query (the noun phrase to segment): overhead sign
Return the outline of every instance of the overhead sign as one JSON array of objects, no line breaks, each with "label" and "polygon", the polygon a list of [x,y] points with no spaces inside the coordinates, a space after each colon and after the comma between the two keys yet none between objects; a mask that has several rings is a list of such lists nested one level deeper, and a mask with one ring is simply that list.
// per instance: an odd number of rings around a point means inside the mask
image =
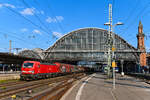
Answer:
[{"label": "overhead sign", "polygon": [[117,49],[114,47],[112,47],[112,51],[115,51]]},{"label": "overhead sign", "polygon": [[112,65],[113,68],[116,67],[116,61],[115,63],[113,60]]}]

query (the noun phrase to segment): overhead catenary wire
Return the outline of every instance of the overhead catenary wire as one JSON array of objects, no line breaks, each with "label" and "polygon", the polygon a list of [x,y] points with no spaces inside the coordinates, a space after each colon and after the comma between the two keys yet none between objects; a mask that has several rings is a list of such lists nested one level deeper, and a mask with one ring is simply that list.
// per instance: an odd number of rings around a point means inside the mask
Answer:
[{"label": "overhead catenary wire", "polygon": [[[43,23],[39,16],[35,13],[34,15],[41,24],[42,26],[43,24],[43,26],[48,32],[52,32],[50,28],[49,30],[49,27]],[[31,8],[24,0],[20,0],[26,7]],[[50,35],[50,34],[49,33],[49,35]]]},{"label": "overhead catenary wire", "polygon": [[[9,30],[0,29],[2,31],[0,31],[6,39],[9,37],[9,36],[14,38],[22,42],[24,45],[25,43],[27,47],[27,44],[31,46],[35,46],[38,47],[39,46],[36,41],[36,44],[35,41],[31,40],[33,41],[31,42],[26,41],[30,39],[27,38],[29,38],[28,36],[25,41],[25,38],[26,37],[18,35],[17,33],[8,31]],[[38,41],[40,41],[39,38]],[[18,43],[22,44],[20,42]],[[35,40],[35,39],[34,38],[34,40]],[[41,39],[41,41],[42,41],[42,40]],[[42,43],[42,45],[43,45],[43,44]]]},{"label": "overhead catenary wire", "polygon": [[[149,4],[148,4],[146,6],[144,6],[144,8],[138,13],[138,17],[141,14],[141,16],[143,15],[141,13],[143,13],[143,12],[148,7]],[[114,10],[115,0],[112,0],[112,4],[113,4],[113,10]],[[131,11],[130,14],[133,14],[133,12],[135,9],[134,7]],[[128,21],[129,18],[132,17],[129,15],[129,17],[126,18],[126,21]],[[135,6],[137,6],[138,2],[139,2],[139,0],[137,1]],[[131,25],[128,26],[127,29],[124,29],[127,30]],[[131,38],[131,34],[130,34],[130,38]],[[124,30],[122,30],[122,33]],[[127,36],[126,34],[123,34]],[[114,11],[113,11],[114,12]],[[114,14],[113,14],[114,15]],[[136,18],[137,19],[137,18]]]},{"label": "overhead catenary wire", "polygon": [[[24,40],[22,38],[18,37],[17,33],[11,32],[5,30],[5,32],[3,32],[1,31],[1,33],[5,33],[4,35],[6,35],[7,34],[8,35],[9,32],[11,35],[8,36],[15,37],[16,39],[18,39],[18,40],[23,40],[23,43],[26,43],[28,41]],[[35,44],[35,42],[33,41],[32,42],[28,42],[28,45],[30,45],[30,46],[32,45],[32,46],[38,46],[37,44]],[[15,13],[16,15],[17,13],[19,14],[18,12],[15,11],[16,11],[8,7],[5,7],[8,8],[8,10],[10,10],[11,12]],[[32,21],[28,20],[27,17],[26,20],[30,21],[32,23]],[[24,16],[19,16],[25,18]],[[34,24],[34,23],[33,23]],[[12,35],[13,34],[13,35]],[[16,34],[16,35],[15,34]]]},{"label": "overhead catenary wire", "polygon": [[[136,20],[140,17],[138,16],[142,16],[146,8],[147,9],[149,7],[150,1],[149,4],[148,2],[146,6],[144,6],[144,7],[138,14],[136,18],[130,22],[130,23],[124,30],[123,28],[121,35],[123,32],[126,33],[126,29],[127,30],[132,26],[137,23],[135,23],[136,21],[134,20]],[[125,33],[124,35],[126,35]],[[130,33],[130,35],[131,35],[131,34]]]},{"label": "overhead catenary wire", "polygon": [[[49,36],[50,35],[49,32],[48,32],[39,25],[35,23],[21,14],[13,9],[14,8],[7,7],[9,6],[3,6],[13,13],[17,15],[25,20],[34,26],[40,29],[45,33],[48,33],[45,35]],[[35,46],[34,44],[33,46]],[[26,42],[26,41],[25,40],[25,42]],[[29,44],[30,46],[30,43]]]},{"label": "overhead catenary wire", "polygon": [[[135,12],[135,8],[137,8],[137,5],[139,7],[138,3],[139,5],[139,1],[141,0],[137,0],[135,4],[131,10],[130,12],[129,10],[129,14],[125,19],[124,23],[127,24],[127,22],[129,22]],[[118,32],[119,35],[120,32],[122,31]],[[122,34],[121,32],[120,36]]]},{"label": "overhead catenary wire", "polygon": [[[39,16],[35,13],[34,15],[39,21],[47,30],[48,28],[50,32],[53,33],[51,29],[42,22]],[[25,6],[30,8],[30,6],[23,0],[21,1],[23,2]],[[36,1],[34,1],[34,2],[40,6],[40,4]],[[48,42],[45,43],[48,44]],[[53,36],[53,34],[51,35]],[[51,38],[53,39],[55,38]]]},{"label": "overhead catenary wire", "polygon": [[[37,7],[42,9],[40,4],[39,4],[37,0],[33,0],[35,1],[33,2],[39,6],[40,7]],[[43,13],[47,15],[45,16],[49,16],[50,15],[46,12],[50,12],[48,11]],[[54,38],[53,39],[54,35],[52,34],[52,41]],[[50,25],[54,28],[53,24]],[[47,42],[46,42],[47,44],[49,43]]]},{"label": "overhead catenary wire", "polygon": [[56,17],[54,12],[51,6],[50,5],[49,1],[47,0],[46,0],[47,2],[48,8],[51,12],[53,17],[55,18],[58,23],[58,25],[60,29],[62,32],[63,34],[65,32],[64,29],[61,24]]},{"label": "overhead catenary wire", "polygon": [[[129,28],[130,28],[137,23],[135,23],[136,21],[134,20],[136,20],[141,16],[142,16],[146,8],[147,9],[149,6],[150,2],[148,3],[147,4],[147,5],[142,8],[144,9],[141,9],[137,16],[139,17],[137,17],[133,20],[131,22],[126,28],[121,31],[122,32],[121,35],[124,31],[124,34],[122,36],[126,35],[124,36],[129,37],[125,40],[127,41],[132,41],[134,39],[132,39],[134,35],[135,38],[135,34],[125,34]],[[131,42],[131,43],[132,43],[133,42]]]},{"label": "overhead catenary wire", "polygon": [[[0,34],[4,34],[3,35],[7,34],[9,36],[21,41],[23,44],[28,44],[26,45],[34,46],[38,44],[34,44],[25,40],[14,35],[10,34],[0,31]],[[22,43],[18,42],[16,43],[20,43],[20,44]]]},{"label": "overhead catenary wire", "polygon": [[[47,0],[46,0],[47,4],[47,9],[48,7],[49,13],[50,11],[52,15],[56,21],[59,28],[62,33],[65,33],[65,31],[61,23],[57,18],[52,8],[52,6],[50,6],[50,2]],[[53,34],[53,40],[54,38],[57,39],[59,38]]]},{"label": "overhead catenary wire", "polygon": [[11,8],[10,8],[6,6],[5,6],[7,9],[21,17],[36,27],[40,29],[44,32],[47,33],[48,37],[50,35],[49,32],[46,32],[48,31],[44,29],[40,26],[29,19],[19,13]]},{"label": "overhead catenary wire", "polygon": [[[29,39],[25,39],[25,37],[23,38],[22,37],[18,37],[19,35],[16,33],[15,32],[6,31],[5,29],[4,31],[0,31],[0,33],[4,35],[5,38],[8,38],[9,36],[12,37],[22,42],[23,44],[26,44],[27,47],[29,45],[33,47],[33,46],[36,46],[36,47],[40,46],[38,44],[32,41],[32,42],[28,42]],[[22,44],[20,42],[18,42],[19,44]],[[39,40],[39,39],[38,39]],[[17,43],[17,42],[16,42]],[[43,45],[43,44],[42,45]]]}]

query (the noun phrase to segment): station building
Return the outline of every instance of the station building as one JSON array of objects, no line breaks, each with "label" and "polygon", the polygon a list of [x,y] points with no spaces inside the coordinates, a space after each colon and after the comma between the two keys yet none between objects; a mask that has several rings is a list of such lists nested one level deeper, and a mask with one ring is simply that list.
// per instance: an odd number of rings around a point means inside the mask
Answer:
[{"label": "station building", "polygon": [[[77,64],[87,66],[94,66],[100,68],[107,65],[108,59],[108,43],[111,41],[108,41],[108,31],[104,29],[96,28],[81,28],[83,29],[78,29],[74,31],[70,32],[59,39],[50,47],[46,50],[39,50],[39,49],[31,51],[26,50],[26,51],[19,54],[23,55],[26,54],[26,56],[31,55],[29,56],[34,55],[34,57],[38,58],[39,57],[42,59],[49,61],[66,63]],[[138,43],[136,48],[130,44],[122,38],[116,34],[114,32],[115,42],[115,49],[116,47],[115,54],[115,58],[118,67],[122,67],[120,66],[123,65],[123,70],[127,72],[138,72],[143,68],[149,65],[147,61],[149,61],[150,60],[150,56],[146,53],[144,42],[144,38],[145,36],[143,32],[143,26],[140,20],[139,24],[137,38]]]},{"label": "station building", "polygon": [[[95,28],[82,28],[84,29],[79,29],[68,33],[58,40],[56,42],[53,46],[49,47],[45,52],[45,59],[57,61],[62,62],[68,62],[66,63],[72,62],[80,64],[92,66],[93,65],[102,66],[107,64],[108,58],[107,60],[108,52],[108,31],[103,29]],[[138,47],[136,48],[130,44],[122,38],[116,34],[114,32],[115,36],[115,49],[116,47],[115,54],[115,59],[117,63],[118,66],[121,66],[122,63],[125,71],[132,71],[137,72],[139,66],[143,67],[147,66],[146,53],[144,42],[144,39],[143,26],[140,20],[139,24],[137,37],[138,43]]]}]

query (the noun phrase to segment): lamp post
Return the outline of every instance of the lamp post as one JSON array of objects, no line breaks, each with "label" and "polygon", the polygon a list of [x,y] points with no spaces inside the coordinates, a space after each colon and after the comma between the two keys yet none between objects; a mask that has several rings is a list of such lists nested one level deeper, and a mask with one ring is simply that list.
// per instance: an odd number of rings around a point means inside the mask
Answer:
[{"label": "lamp post", "polygon": [[113,89],[115,89],[115,69],[116,65],[115,61],[115,57],[114,53],[116,49],[115,46],[115,34],[113,33],[113,29],[114,27],[119,25],[123,25],[123,23],[119,22],[113,25],[112,24],[112,4],[109,4],[109,22],[105,23],[104,25],[105,25],[109,26],[108,37],[108,62],[107,67],[108,71],[107,75],[108,73],[108,77],[110,77],[110,67],[113,67]]},{"label": "lamp post", "polygon": [[[115,45],[115,34],[113,33],[113,29],[114,27],[119,25],[123,25],[123,23],[119,22],[113,25],[111,24],[113,23],[108,22],[103,25],[105,25],[109,26],[109,28],[108,35],[109,33],[108,42],[108,78],[110,73],[111,61],[113,60],[114,63],[115,61],[114,62],[115,57],[114,52],[116,50]],[[112,57],[111,55],[112,53]]]},{"label": "lamp post", "polygon": [[[109,67],[108,70],[109,68],[108,72],[109,70],[108,74],[109,76],[110,72],[110,67],[114,68],[113,69],[113,89],[115,89],[115,69],[116,65],[115,60],[115,54],[114,53],[116,49],[115,46],[115,34],[113,32],[113,28],[118,25],[123,25],[123,23],[119,22],[118,23],[113,25],[109,23],[105,23],[104,25],[108,25],[110,28],[109,34],[110,38],[109,36],[110,41],[109,39],[110,43],[108,43],[108,47],[109,45],[108,50],[108,66]],[[112,52],[112,57],[111,55]]]}]

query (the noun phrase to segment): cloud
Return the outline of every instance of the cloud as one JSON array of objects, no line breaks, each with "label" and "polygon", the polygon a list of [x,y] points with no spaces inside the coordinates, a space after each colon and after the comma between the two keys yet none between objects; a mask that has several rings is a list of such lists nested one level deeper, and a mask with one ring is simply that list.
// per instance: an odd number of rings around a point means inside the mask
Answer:
[{"label": "cloud", "polygon": [[22,15],[34,15],[35,11],[35,8],[27,8],[23,10],[20,12]]},{"label": "cloud", "polygon": [[47,17],[46,22],[49,23],[55,23],[60,22],[65,19],[61,16],[56,16],[55,18],[49,17]]},{"label": "cloud", "polygon": [[0,4],[0,8],[4,7],[3,6],[3,4]]},{"label": "cloud", "polygon": [[61,22],[61,21],[65,19],[61,16],[56,16],[57,21]]},{"label": "cloud", "polygon": [[39,34],[42,34],[39,30],[35,29],[34,28],[33,33]]},{"label": "cloud", "polygon": [[16,8],[14,5],[6,3],[1,4],[3,3],[1,3],[0,5],[0,9],[1,7],[5,7]]},{"label": "cloud", "polygon": [[50,23],[54,23],[57,22],[55,18],[48,17],[46,20],[46,22]]},{"label": "cloud", "polygon": [[22,27],[21,32],[27,32],[29,30],[27,28],[23,28]]},{"label": "cloud", "polygon": [[44,15],[44,11],[40,11],[41,14]]},{"label": "cloud", "polygon": [[15,6],[7,3],[6,3],[2,5],[4,5],[4,6],[12,8],[17,8]]},{"label": "cloud", "polygon": [[60,38],[63,36],[62,33],[56,32],[51,33],[55,36],[55,37]]}]

